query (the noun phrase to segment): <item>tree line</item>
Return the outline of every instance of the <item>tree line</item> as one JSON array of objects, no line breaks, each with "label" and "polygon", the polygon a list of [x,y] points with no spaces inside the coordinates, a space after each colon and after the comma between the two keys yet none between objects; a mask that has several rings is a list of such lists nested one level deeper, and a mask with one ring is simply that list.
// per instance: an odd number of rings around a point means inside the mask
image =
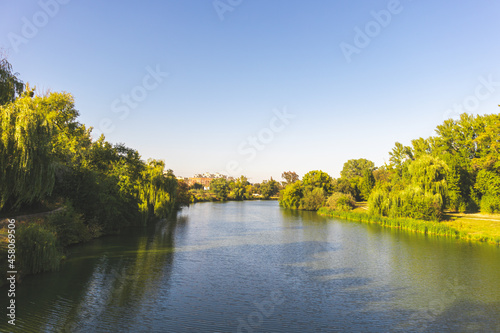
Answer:
[{"label": "tree line", "polygon": [[373,162],[362,158],[349,160],[344,164],[340,178],[334,179],[324,172],[319,170],[308,172],[303,178],[287,185],[280,194],[280,204],[286,208],[310,210],[318,210],[322,205],[338,210],[351,210],[357,201],[367,201],[369,214],[398,218],[412,218],[428,220],[441,220],[445,210],[465,212],[500,213],[500,114],[482,115],[475,116],[464,113],[457,119],[448,119],[436,128],[436,135],[425,139],[419,138],[412,141],[410,147],[397,142],[390,153],[389,163],[377,168]]},{"label": "tree line", "polygon": [[282,188],[282,184],[272,178],[265,180],[260,183],[251,184],[248,180],[248,178],[243,175],[235,179],[231,178],[216,178],[211,181],[209,185],[209,190],[204,190],[204,187],[197,182],[189,187],[189,201],[193,203],[207,201],[221,201],[232,200],[239,201],[244,200],[277,198],[279,192]]},{"label": "tree line", "polygon": [[45,225],[32,227],[42,233],[55,235],[58,245],[66,245],[82,241],[105,234],[113,233],[126,226],[144,224],[149,220],[164,218],[177,211],[181,206],[189,204],[188,190],[186,185],[178,182],[172,170],[167,170],[164,161],[151,159],[147,161],[142,160],[138,151],[121,144],[110,144],[103,135],[95,141],[91,136],[91,129],[78,121],[79,112],[75,108],[73,96],[64,92],[53,92],[41,94],[21,81],[7,60],[1,59],[0,64],[0,215],[12,217],[21,212],[27,213],[49,207],[64,206],[61,212],[50,217]]}]

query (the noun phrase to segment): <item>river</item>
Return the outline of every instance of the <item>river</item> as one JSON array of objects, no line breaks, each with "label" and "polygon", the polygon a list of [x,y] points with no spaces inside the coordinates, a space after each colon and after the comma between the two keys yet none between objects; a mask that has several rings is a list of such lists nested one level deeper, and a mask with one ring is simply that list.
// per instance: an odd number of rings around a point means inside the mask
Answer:
[{"label": "river", "polygon": [[[70,247],[67,259],[59,271],[26,277],[16,288],[16,327],[7,324],[5,316],[0,324],[0,332],[29,332],[500,332],[500,249],[495,246],[429,236],[371,225],[322,217],[315,213],[283,210],[274,200],[220,203],[199,203],[183,209],[175,219],[159,222],[146,228],[134,228],[115,236],[105,237],[80,246]],[[0,291],[2,295],[8,294],[5,285]],[[6,297],[2,297],[2,306],[6,306]]]}]

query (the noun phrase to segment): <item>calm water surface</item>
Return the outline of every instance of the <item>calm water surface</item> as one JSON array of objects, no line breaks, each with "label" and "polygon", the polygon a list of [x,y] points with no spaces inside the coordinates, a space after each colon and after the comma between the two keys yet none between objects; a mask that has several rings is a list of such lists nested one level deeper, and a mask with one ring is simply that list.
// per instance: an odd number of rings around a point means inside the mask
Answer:
[{"label": "calm water surface", "polygon": [[[60,271],[25,278],[17,288],[17,324],[14,332],[500,332],[500,251],[498,247],[457,241],[383,228],[378,226],[324,218],[308,212],[293,212],[281,209],[273,200],[247,202],[211,203],[196,204],[184,209],[175,220],[160,222],[148,228],[131,230],[116,236],[103,238],[86,245],[73,247]],[[0,332],[13,331],[5,317],[0,324]],[[0,291],[4,296],[7,292],[4,286]]]}]

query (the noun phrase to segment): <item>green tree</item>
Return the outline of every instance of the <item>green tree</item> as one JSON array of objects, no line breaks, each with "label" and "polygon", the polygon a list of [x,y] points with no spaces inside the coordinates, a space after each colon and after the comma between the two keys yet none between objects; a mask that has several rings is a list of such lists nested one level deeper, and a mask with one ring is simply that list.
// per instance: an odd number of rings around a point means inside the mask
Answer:
[{"label": "green tree", "polygon": [[483,195],[489,194],[500,197],[500,174],[489,170],[484,169],[479,171],[477,175],[477,179],[475,184],[475,188]]},{"label": "green tree", "polygon": [[485,122],[484,130],[478,133],[473,143],[477,145],[478,151],[477,157],[473,162],[473,166],[476,170],[481,169],[492,170],[500,173],[500,140],[497,138],[500,138],[500,114],[494,114],[490,115],[484,116],[484,124]]},{"label": "green tree", "polygon": [[368,200],[369,212],[372,214],[378,214],[397,218],[406,217],[428,220],[438,220],[442,218],[447,191],[448,189],[446,179],[448,171],[448,167],[445,162],[435,157],[428,155],[422,155],[415,160],[410,162],[408,166],[408,185],[402,189],[380,189],[372,192]]},{"label": "green tree", "polygon": [[320,170],[316,170],[308,172],[303,178],[302,183],[303,187],[322,188],[327,194],[331,193],[332,189],[332,178],[326,173]]},{"label": "green tree", "polygon": [[296,182],[288,185],[284,188],[280,194],[280,205],[286,208],[295,209],[299,209],[303,195],[302,185],[300,181],[296,181]]},{"label": "green tree", "polygon": [[441,125],[437,126],[436,132],[438,135],[433,141],[433,154],[437,156],[445,154],[457,155],[461,161],[467,162],[474,158],[478,157],[478,153],[480,148],[474,140],[484,131],[487,117],[469,115],[465,113],[460,115],[460,119],[456,120],[451,119],[447,120]]},{"label": "green tree", "polygon": [[343,178],[350,179],[364,176],[363,175],[365,170],[373,171],[376,168],[373,162],[363,158],[358,159],[351,159],[344,163],[343,168],[341,172],[341,177]]},{"label": "green tree", "polygon": [[298,180],[299,180],[299,177],[297,173],[290,171],[286,171],[288,172],[283,172],[281,176],[281,177],[286,181],[282,184],[287,185],[294,183]]},{"label": "green tree", "polygon": [[409,153],[408,151],[408,147],[403,148],[406,150],[406,155],[412,159],[414,159],[420,157],[420,156],[430,154],[432,151],[431,146],[429,140],[423,139],[424,138],[420,138],[418,139],[412,140],[412,147]]},{"label": "green tree", "polygon": [[458,166],[453,166],[450,170],[447,175],[447,185],[448,189],[447,194],[447,206],[451,209],[455,211],[459,210],[463,212],[466,210],[466,206],[465,201],[461,192],[461,188],[460,183],[461,183],[460,170]]},{"label": "green tree", "polygon": [[[388,169],[392,179],[391,183],[382,185],[377,180],[377,190],[370,195],[369,205],[371,211],[392,216],[404,216],[429,219],[439,219],[445,207],[463,212],[476,210],[480,205],[483,212],[493,212],[500,206],[500,195],[492,192],[496,187],[495,175],[500,175],[500,115],[496,114],[480,116],[469,115],[464,112],[458,120],[450,119],[437,126],[436,135],[427,139],[420,138],[412,141],[412,148],[397,143],[391,154],[391,164]],[[376,180],[381,175],[375,174]]]},{"label": "green tree", "polygon": [[245,187],[245,199],[252,199],[254,194],[256,191],[253,185],[249,184]]},{"label": "green tree", "polygon": [[360,192],[360,196],[362,200],[368,200],[369,196],[375,185],[375,179],[372,171],[368,169],[365,169],[364,172],[363,176],[360,180],[359,187]]},{"label": "green tree", "polygon": [[176,200],[177,187],[178,183],[171,169],[165,172],[165,165],[163,161],[159,160],[149,160],[144,171],[142,172],[141,179],[139,186],[139,209],[143,217],[144,224],[153,217],[160,218],[165,218],[175,209],[176,205],[175,198]]},{"label": "green tree", "polygon": [[279,187],[278,182],[272,179],[272,178],[268,181],[263,181],[261,185],[260,186],[260,192],[264,199],[268,199],[272,196],[276,195],[279,191]]},{"label": "green tree", "polygon": [[[52,138],[57,125],[54,121],[53,114],[58,112],[50,102],[53,97],[30,97],[30,90],[22,97],[13,102],[0,107],[0,209],[7,205],[8,210],[15,209],[24,203],[29,204],[36,200],[41,200],[52,192],[55,180],[55,165],[52,153]],[[66,103],[72,105],[72,99],[66,94]]]},{"label": "green tree", "polygon": [[186,182],[181,180],[182,181],[178,181],[177,191],[176,196],[176,208],[179,208],[184,206],[188,206],[191,202],[191,196],[189,192],[189,187]]},{"label": "green tree", "polygon": [[239,178],[235,180],[231,187],[232,187],[229,196],[235,200],[243,200],[245,197],[246,191],[246,187],[250,184],[245,176],[240,176]]},{"label": "green tree", "polygon": [[479,171],[477,176],[477,180],[475,184],[475,188],[479,191],[481,195],[481,199],[480,203],[481,211],[485,213],[500,213],[500,174],[494,171],[484,169]]},{"label": "green tree", "polygon": [[398,142],[396,142],[394,147],[390,153],[389,151],[390,158],[389,160],[394,168],[398,177],[403,177],[405,171],[407,166],[407,163],[413,159],[413,155],[410,147],[405,146]]},{"label": "green tree", "polygon": [[341,177],[342,178],[333,179],[332,182],[332,192],[338,192],[346,194],[350,194],[351,196],[356,197],[357,193],[357,188],[353,186],[349,180]]},{"label": "green tree", "polygon": [[302,199],[300,201],[300,209],[304,210],[315,211],[319,209],[325,202],[325,193],[322,187],[311,188],[309,187],[304,190]]},{"label": "green tree", "polygon": [[447,189],[446,177],[449,169],[445,162],[438,158],[427,155],[423,155],[411,163],[409,164],[409,172],[411,176],[411,181],[413,185],[421,188],[425,192],[433,194],[440,194],[444,199]]},{"label": "green tree", "polygon": [[394,175],[394,171],[390,166],[386,165],[385,165],[381,167],[380,167],[373,171],[373,175],[375,180],[375,183],[377,187],[383,187],[390,186],[391,179],[392,179]]},{"label": "green tree", "polygon": [[339,192],[334,192],[327,200],[326,205],[328,208],[333,209],[339,211],[348,211],[352,210],[355,206],[355,201],[354,197],[350,194],[347,194]]},{"label": "green tree", "polygon": [[223,201],[227,200],[227,199],[229,192],[229,185],[227,180],[223,178],[214,178],[210,183],[210,189],[215,195],[218,200]]},{"label": "green tree", "polygon": [[11,64],[4,58],[0,58],[0,106],[14,101],[18,96],[20,96],[24,89],[24,83],[18,79],[18,73],[13,73]]}]

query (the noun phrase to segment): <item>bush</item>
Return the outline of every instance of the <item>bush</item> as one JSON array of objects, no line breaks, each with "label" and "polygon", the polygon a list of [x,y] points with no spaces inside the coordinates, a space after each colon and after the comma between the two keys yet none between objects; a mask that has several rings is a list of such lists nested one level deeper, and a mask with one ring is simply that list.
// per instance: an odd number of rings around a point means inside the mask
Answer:
[{"label": "bush", "polygon": [[297,182],[287,185],[280,193],[280,205],[286,208],[294,209],[298,209],[301,204],[301,200],[303,197],[302,186],[300,181],[295,181]]},{"label": "bush", "polygon": [[426,193],[418,188],[410,188],[405,190],[394,193],[391,197],[391,206],[389,212],[389,217],[402,218],[408,217],[417,219],[428,220],[441,220],[443,213],[443,201],[441,195],[437,194]]},{"label": "bush", "polygon": [[326,205],[331,209],[333,209],[337,211],[348,211],[352,210],[355,206],[355,202],[354,198],[351,194],[347,194],[339,192],[334,192],[327,200],[327,201]]},{"label": "bush", "polygon": [[319,209],[323,204],[325,200],[325,197],[323,188],[318,187],[313,189],[308,189],[304,191],[304,196],[300,201],[300,205],[299,209],[306,210],[315,211]]},{"label": "bush", "polygon": [[62,210],[53,214],[48,217],[47,224],[55,233],[60,245],[64,247],[68,245],[90,240],[92,237],[88,227],[84,223],[83,216],[77,213],[71,205],[66,205]]},{"label": "bush", "polygon": [[40,272],[54,270],[58,268],[60,263],[61,255],[57,247],[57,239],[54,233],[37,224],[33,224],[26,226],[20,226],[17,233],[16,242],[18,264],[23,274],[35,274]]},{"label": "bush", "polygon": [[459,205],[458,210],[461,213],[465,213],[467,211],[468,207],[467,203],[462,201]]},{"label": "bush", "polygon": [[382,190],[376,190],[371,192],[368,202],[368,206],[369,214],[373,215],[382,216],[388,216],[391,204],[389,196],[389,192]]},{"label": "bush", "polygon": [[481,211],[482,212],[490,214],[499,213],[500,213],[500,197],[488,194],[483,196],[480,203]]},{"label": "bush", "polygon": [[432,194],[424,191],[418,187],[415,187],[400,191],[390,193],[382,191],[374,191],[371,195],[368,202],[369,208],[369,213],[374,215],[385,216],[396,218],[412,218],[426,220],[438,220],[442,219],[443,213],[443,200],[441,194]]}]

